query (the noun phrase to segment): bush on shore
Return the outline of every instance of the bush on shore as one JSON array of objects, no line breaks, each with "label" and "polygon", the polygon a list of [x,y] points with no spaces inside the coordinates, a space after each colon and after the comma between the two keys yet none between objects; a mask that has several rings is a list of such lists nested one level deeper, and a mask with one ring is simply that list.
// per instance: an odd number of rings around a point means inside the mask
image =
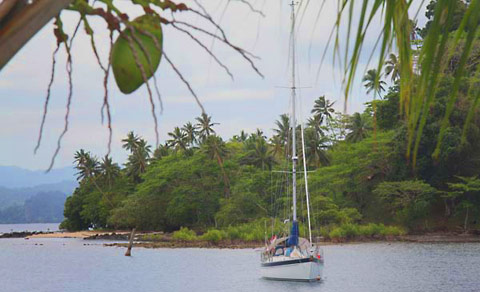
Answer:
[{"label": "bush on shore", "polygon": [[404,229],[396,226],[386,226],[383,224],[379,224],[371,223],[364,225],[360,225],[348,223],[333,228],[328,234],[329,239],[338,240],[353,239],[357,237],[365,237],[370,238],[375,237],[398,236],[403,235],[407,232]]},{"label": "bush on shore", "polygon": [[[210,229],[199,237],[193,230],[183,227],[179,230],[174,232],[172,238],[181,241],[185,241],[204,240],[215,244],[222,240],[240,240],[245,242],[260,241],[265,240],[265,223],[261,220],[251,222],[235,226],[229,226],[223,229]],[[315,232],[326,238],[337,241],[352,240],[359,238],[383,238],[389,236],[398,236],[406,234],[405,229],[395,226],[386,226],[382,224],[371,223],[362,225],[351,223],[343,223],[345,224],[322,227]],[[286,228],[284,224],[274,224],[273,233],[280,237],[289,233]],[[267,227],[267,237],[271,236],[272,228]],[[300,231],[301,237],[304,232]]]},{"label": "bush on shore", "polygon": [[227,234],[226,232],[215,229],[210,229],[199,238],[202,240],[208,241],[215,244],[219,242],[219,241],[223,239],[227,239]]},{"label": "bush on shore", "polygon": [[195,232],[195,231],[189,229],[185,227],[181,227],[180,230],[174,232],[172,236],[173,239],[181,241],[192,241],[197,239],[198,238]]}]

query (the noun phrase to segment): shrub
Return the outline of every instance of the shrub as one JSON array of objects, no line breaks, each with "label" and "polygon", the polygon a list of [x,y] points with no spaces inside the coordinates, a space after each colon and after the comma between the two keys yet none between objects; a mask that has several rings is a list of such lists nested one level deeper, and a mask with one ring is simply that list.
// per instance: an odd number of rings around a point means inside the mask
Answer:
[{"label": "shrub", "polygon": [[384,234],[382,235],[398,236],[403,235],[407,232],[404,229],[396,226],[386,226],[384,230]]},{"label": "shrub", "polygon": [[341,227],[343,230],[347,238],[351,238],[355,237],[359,235],[359,230],[358,225],[350,223],[345,223],[347,224],[342,224]]},{"label": "shrub", "polygon": [[321,236],[325,238],[328,238],[329,236],[330,229],[327,227],[320,227],[318,231],[318,234],[316,233],[312,230],[312,233],[317,236]]},{"label": "shrub", "polygon": [[241,236],[241,232],[240,234],[239,228],[231,226],[230,226],[225,230],[228,239],[233,240],[239,239]]},{"label": "shrub", "polygon": [[368,223],[370,224],[359,226],[359,235],[370,237],[381,234],[383,229],[384,229],[384,225],[382,224]]},{"label": "shrub", "polygon": [[212,229],[210,230],[209,230],[200,237],[203,241],[204,240],[214,243],[218,243],[221,240],[226,238],[226,233],[216,229]]},{"label": "shrub", "polygon": [[[266,231],[268,236],[270,236],[272,231],[271,226],[271,219],[267,218],[262,218],[251,222],[242,224],[235,226],[230,226],[225,229],[225,234],[226,238],[233,240],[238,239],[245,241],[262,241],[265,239]],[[285,233],[285,225],[277,219],[274,225],[275,227],[272,233],[278,236]],[[267,230],[265,230],[266,224],[267,222]]]},{"label": "shrub", "polygon": [[[328,234],[328,237],[332,239],[351,239],[360,236],[372,237],[377,235],[382,236],[396,236],[403,235],[407,232],[405,230],[399,227],[395,226],[385,226],[384,224],[380,224],[370,223],[366,225],[360,225],[349,223],[334,227]],[[326,232],[324,229],[322,232]]]},{"label": "shrub", "polygon": [[340,227],[335,227],[331,232],[330,230],[329,237],[332,239],[342,239],[346,238],[346,233],[344,229]]},{"label": "shrub", "polygon": [[192,241],[197,239],[197,235],[196,235],[195,231],[189,229],[185,227],[181,227],[180,230],[174,232],[172,237],[176,240],[187,241]]}]

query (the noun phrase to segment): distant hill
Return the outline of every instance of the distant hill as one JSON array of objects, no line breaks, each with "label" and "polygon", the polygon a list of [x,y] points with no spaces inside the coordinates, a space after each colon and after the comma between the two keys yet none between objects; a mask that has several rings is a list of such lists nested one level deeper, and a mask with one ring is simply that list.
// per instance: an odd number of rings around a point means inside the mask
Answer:
[{"label": "distant hill", "polygon": [[30,170],[24,169],[14,166],[0,166],[0,186],[8,188],[22,188],[38,186],[38,185],[55,184],[64,181],[76,181],[75,176],[76,170],[72,167],[68,167],[56,169],[52,169],[49,173],[45,173],[45,171],[41,170]]},{"label": "distant hill", "polygon": [[67,195],[61,192],[56,191],[54,192],[41,192],[25,201],[24,208],[25,223],[49,223],[54,222],[54,223],[63,221],[64,217],[63,213],[64,205]]},{"label": "distant hill", "polygon": [[27,199],[31,198],[39,193],[54,192],[61,192],[67,196],[71,195],[74,190],[77,186],[77,182],[71,181],[64,181],[56,183],[39,185],[38,186],[23,188],[7,188],[0,185],[0,210],[16,205],[23,205]]},{"label": "distant hill", "polygon": [[55,191],[51,192],[42,192],[35,195],[26,200],[23,205],[12,205],[6,208],[0,209],[0,223],[54,223],[61,222],[64,218],[63,214],[64,204],[67,194],[60,192]]},{"label": "distant hill", "polygon": [[65,199],[72,194],[78,184],[74,175],[76,171],[72,168],[55,169],[46,174],[44,171],[35,171],[9,166],[0,166],[0,223],[34,223],[59,222],[63,220],[63,211]]}]

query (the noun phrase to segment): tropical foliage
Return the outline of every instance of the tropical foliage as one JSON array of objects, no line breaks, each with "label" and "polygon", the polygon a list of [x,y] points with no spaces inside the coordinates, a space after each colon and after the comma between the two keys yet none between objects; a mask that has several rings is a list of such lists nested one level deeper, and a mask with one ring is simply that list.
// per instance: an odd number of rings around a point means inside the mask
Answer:
[{"label": "tropical foliage", "polygon": [[[411,116],[419,113],[405,108],[405,86],[409,84],[409,71],[404,69],[405,53],[400,52],[396,65],[391,54],[387,63],[393,67],[385,73],[395,81],[390,87],[379,80],[382,70],[367,71],[365,95],[375,100],[367,103],[364,112],[347,115],[336,112],[331,101],[323,95],[316,100],[307,123],[292,130],[290,117],[283,115],[273,122],[274,128],[270,137],[261,128],[250,134],[242,131],[227,141],[215,134],[217,125],[211,116],[203,114],[194,122],[172,129],[166,142],[153,151],[145,140],[131,132],[123,141],[125,150],[131,154],[121,168],[108,157],[99,160],[88,151],[80,150],[74,155],[80,185],[66,202],[64,227],[69,229],[100,228],[132,228],[172,231],[183,227],[205,232],[204,240],[216,241],[220,238],[264,238],[265,225],[275,231],[285,230],[283,220],[289,219],[291,207],[290,195],[291,137],[294,132],[297,136],[299,165],[303,165],[300,129],[304,126],[305,156],[308,172],[312,219],[316,234],[337,238],[358,234],[368,236],[402,234],[407,230],[416,231],[441,229],[467,231],[479,227],[480,217],[480,118],[477,107],[478,100],[471,98],[472,86],[478,86],[477,58],[466,60],[468,74],[457,80],[463,57],[462,49],[456,53],[441,60],[448,64],[436,80],[427,80],[435,89],[434,95],[418,83],[415,93],[422,101],[415,110],[429,112],[416,118],[415,127],[422,127],[421,140],[417,140],[415,164],[408,156],[412,134]],[[471,40],[476,56],[480,56],[480,40],[468,38],[470,30],[460,24],[457,30],[448,31],[460,38],[449,37],[445,44],[452,48],[457,43],[468,47]],[[303,177],[298,175],[299,207],[299,220],[306,221]],[[424,33],[425,45],[438,25],[433,21]],[[404,1],[392,1],[398,9]],[[178,237],[185,233],[193,235],[183,228]],[[387,227],[381,224],[394,224],[400,227]],[[473,2],[464,9],[471,12]],[[251,229],[251,234],[245,232],[246,225]],[[444,129],[446,115],[449,123]],[[440,141],[437,133],[444,133]]]}]

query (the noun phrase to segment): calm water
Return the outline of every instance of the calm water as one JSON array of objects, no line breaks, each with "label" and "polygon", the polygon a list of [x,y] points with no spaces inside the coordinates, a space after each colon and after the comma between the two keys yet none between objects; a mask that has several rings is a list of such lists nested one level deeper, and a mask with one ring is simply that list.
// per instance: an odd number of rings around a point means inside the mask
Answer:
[{"label": "calm water", "polygon": [[35,240],[13,239],[2,239],[0,243],[0,291],[39,291],[43,292],[70,291],[186,291],[326,291],[330,292],[361,291],[369,292],[382,291],[480,291],[480,244],[369,244],[334,246],[325,247],[326,262],[324,282],[319,283],[294,283],[269,281],[258,278],[259,254],[252,249],[236,250],[192,249],[134,249],[132,258],[123,256],[124,248],[103,247],[98,240],[91,245],[83,245],[90,242],[73,239],[39,239]]},{"label": "calm water", "polygon": [[5,233],[13,232],[28,231],[56,231],[60,230],[58,228],[60,223],[37,223],[33,224],[0,224],[0,234]]}]

